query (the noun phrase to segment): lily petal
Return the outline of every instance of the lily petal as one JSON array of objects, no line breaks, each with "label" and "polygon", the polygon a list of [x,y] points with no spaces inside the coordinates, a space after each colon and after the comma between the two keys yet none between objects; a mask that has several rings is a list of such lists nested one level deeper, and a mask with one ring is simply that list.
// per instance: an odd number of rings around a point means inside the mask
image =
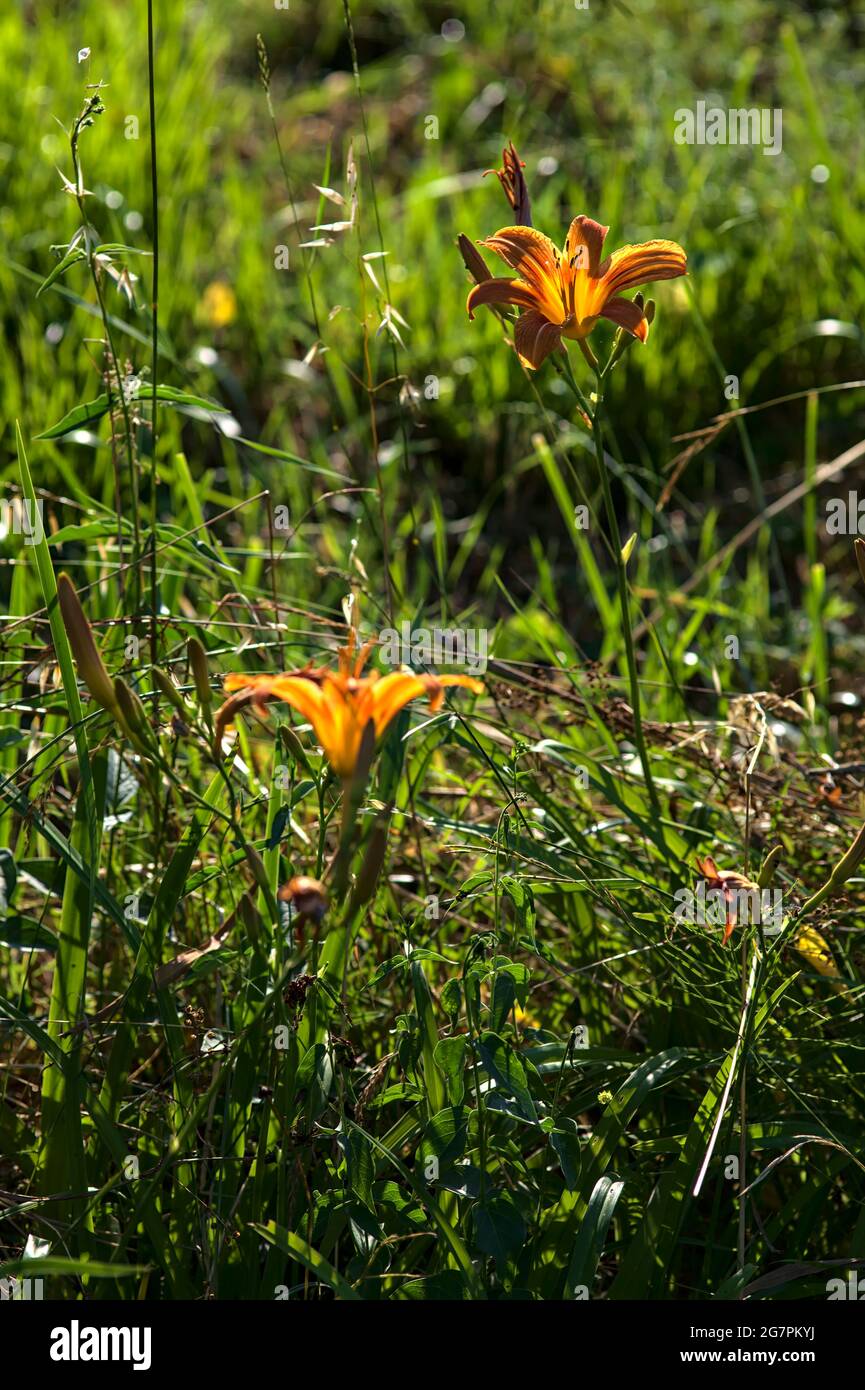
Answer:
[{"label": "lily petal", "polygon": [[647,341],[649,326],[643,309],[632,301],[621,297],[614,297],[607,301],[600,315],[625,329],[642,342]]},{"label": "lily petal", "polygon": [[625,289],[652,282],[679,277],[687,273],[687,256],[683,249],[675,242],[664,240],[653,240],[642,244],[625,246],[611,255],[603,266],[599,286],[603,288],[608,297]]},{"label": "lily petal", "polygon": [[500,256],[511,268],[519,271],[521,275],[535,283],[546,279],[557,280],[560,260],[559,253],[554,243],[546,236],[532,227],[519,225],[501,229],[479,243]]},{"label": "lily petal", "polygon": [[603,245],[609,228],[583,214],[573,219],[566,238],[563,251],[563,258],[571,269],[586,269],[593,278],[598,276]]},{"label": "lily petal", "polygon": [[523,365],[536,370],[550,353],[561,346],[562,338],[560,328],[552,323],[537,309],[528,309],[520,315],[515,326],[514,335],[514,345]]},{"label": "lily petal", "polygon": [[471,676],[457,674],[447,675],[430,675],[424,678],[435,686],[442,687],[454,686],[467,689],[474,693],[479,695],[484,693],[485,687],[481,681]]},{"label": "lily petal", "polygon": [[371,688],[370,696],[377,735],[381,735],[392,720],[406,704],[424,693],[429,697],[430,708],[434,713],[442,706],[445,686],[457,686],[471,690],[474,694],[483,694],[484,685],[475,678],[465,675],[417,675],[407,672],[394,672],[385,676]]},{"label": "lily petal", "polygon": [[534,287],[517,278],[501,277],[492,277],[473,287],[467,298],[467,309],[470,319],[474,317],[474,311],[479,305],[488,304],[513,305],[522,309],[538,307],[540,296]]},{"label": "lily petal", "polygon": [[716,864],[712,856],[707,855],[703,858],[695,856],[695,864],[698,872],[707,880],[716,880],[719,876],[719,872]]},{"label": "lily petal", "polygon": [[367,642],[356,654],[354,633],[340,655],[340,671],[310,670],[273,676],[228,675],[225,679],[225,689],[232,692],[216,714],[216,737],[219,748],[225,728],[239,710],[251,704],[262,712],[267,702],[278,699],[296,708],[311,724],[332,769],[345,780],[353,776],[362,748],[365,731],[370,723],[376,739],[382,735],[393,718],[410,701],[422,695],[429,696],[432,709],[440,707],[445,685],[459,685],[481,694],[485,687],[473,677],[456,675],[440,677],[403,671],[380,677],[376,671],[364,678],[346,671],[359,672],[371,644]]},{"label": "lily petal", "polygon": [[377,736],[380,737],[390,723],[406,704],[428,691],[426,678],[406,672],[396,671],[383,676],[370,690],[371,713],[374,720]]}]

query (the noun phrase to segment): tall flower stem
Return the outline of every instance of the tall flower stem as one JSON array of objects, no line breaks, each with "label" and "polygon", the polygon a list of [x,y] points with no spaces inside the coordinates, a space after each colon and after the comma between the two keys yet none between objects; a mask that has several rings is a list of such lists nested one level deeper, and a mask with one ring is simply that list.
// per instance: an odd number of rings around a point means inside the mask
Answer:
[{"label": "tall flower stem", "polygon": [[93,114],[102,111],[98,86],[96,92],[87,98],[73,125],[70,137],[70,147],[74,176],[74,193],[84,231],[83,244],[104,330],[108,360],[106,364],[105,382],[110,404],[113,389],[111,381],[112,367],[116,380],[118,401],[122,415],[129,472],[130,501],[134,540],[133,563],[131,574],[133,611],[137,611],[140,601],[140,576],[138,567],[141,559],[141,538],[139,514],[138,484],[131,415],[123,378],[123,372],[112,332],[111,321],[103,293],[84,201],[86,195],[79,151],[79,142],[82,132],[93,119]]},{"label": "tall flower stem", "polygon": [[[592,365],[596,375],[596,389],[593,409],[586,411],[591,422],[598,472],[601,483],[607,526],[615,564],[634,727],[634,738],[650,803],[662,838],[661,807],[654,781],[643,727],[639,681],[630,615],[630,600],[626,566],[603,446],[603,403],[606,369],[601,370],[593,360]],[[585,411],[587,403],[574,378],[570,362],[566,357],[565,373],[577,399]]]},{"label": "tall flower stem", "polygon": [[[157,161],[153,0],[148,0],[147,9],[148,77],[153,260],[152,300],[151,379],[152,392],[151,413],[151,480],[150,591],[151,613],[150,633],[151,661],[154,666],[158,659],[158,582],[156,558],[158,515],[157,414],[158,348],[159,259],[158,169]],[[158,712],[158,694],[155,706]]]}]

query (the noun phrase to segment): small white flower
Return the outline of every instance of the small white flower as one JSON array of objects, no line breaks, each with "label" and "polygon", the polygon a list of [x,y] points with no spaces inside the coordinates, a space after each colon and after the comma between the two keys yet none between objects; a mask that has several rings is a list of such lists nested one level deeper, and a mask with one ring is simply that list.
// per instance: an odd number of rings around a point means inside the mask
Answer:
[{"label": "small white flower", "polygon": [[78,62],[80,63],[88,59],[91,54],[91,49],[88,47],[83,47],[78,52]]}]

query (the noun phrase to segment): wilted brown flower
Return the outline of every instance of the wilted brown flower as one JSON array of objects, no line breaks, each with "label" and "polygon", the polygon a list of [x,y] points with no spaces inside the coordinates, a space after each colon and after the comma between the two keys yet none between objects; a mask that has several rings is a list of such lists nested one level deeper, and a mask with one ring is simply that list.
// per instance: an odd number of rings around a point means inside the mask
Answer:
[{"label": "wilted brown flower", "polygon": [[323,883],[311,876],[301,875],[293,878],[279,889],[278,896],[280,900],[289,902],[300,919],[310,919],[317,923],[321,921],[327,910],[328,902],[326,889]]},{"label": "wilted brown flower", "polygon": [[520,160],[512,141],[502,151],[503,165],[501,169],[485,171],[485,175],[495,173],[514,212],[517,225],[532,226],[531,208],[527,185],[522,171],[526,164]]}]

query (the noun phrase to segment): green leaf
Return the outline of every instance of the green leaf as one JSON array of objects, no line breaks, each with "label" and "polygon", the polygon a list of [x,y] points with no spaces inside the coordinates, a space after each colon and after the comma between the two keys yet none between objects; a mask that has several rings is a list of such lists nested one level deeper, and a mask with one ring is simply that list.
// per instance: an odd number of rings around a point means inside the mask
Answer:
[{"label": "green leaf", "polygon": [[21,1278],[39,1278],[48,1274],[77,1276],[84,1278],[103,1278],[112,1279],[146,1275],[152,1266],[137,1264],[125,1264],[91,1260],[85,1255],[75,1258],[47,1255],[37,1258],[23,1257],[0,1264],[0,1277],[13,1276]]},{"label": "green leaf", "polygon": [[474,1209],[475,1238],[478,1248],[486,1254],[492,1256],[500,1268],[506,1263],[510,1255],[521,1248],[526,1239],[526,1227],[522,1215],[513,1200],[507,1193],[499,1192],[492,1195]]},{"label": "green leaf", "polygon": [[82,247],[76,246],[66,252],[49,274],[42,282],[37,289],[35,298],[37,298],[70,268],[79,262],[86,259],[86,254]]},{"label": "green leaf", "polygon": [[[108,413],[110,406],[108,393],[102,393],[92,401],[80,404],[67,413],[59,422],[43,432],[34,437],[38,440],[47,440],[60,438],[74,431],[93,425]],[[190,407],[216,413],[226,413],[226,407],[216,402],[181,391],[169,386],[158,384],[155,389],[156,400],[177,408]],[[145,381],[130,387],[127,399],[131,401],[151,401],[155,392]],[[112,398],[116,401],[116,392]]]},{"label": "green leaf", "polygon": [[6,913],[13,897],[17,883],[17,867],[11,851],[3,847],[0,851],[0,913]]},{"label": "green leaf", "polygon": [[451,1165],[464,1154],[467,1136],[468,1115],[464,1108],[455,1106],[443,1109],[433,1116],[424,1128],[422,1141],[418,1149],[416,1161],[419,1169],[423,1172],[430,1157],[435,1157],[440,1168]]},{"label": "green leaf", "polygon": [[106,393],[102,393],[92,401],[76,406],[56,424],[35,437],[38,441],[58,438],[74,430],[81,429],[100,420],[109,411],[109,399]]},{"label": "green leaf", "polygon": [[557,1157],[568,1189],[572,1191],[576,1189],[580,1175],[582,1151],[576,1122],[568,1117],[560,1117],[557,1126],[549,1133],[549,1142]]},{"label": "green leaf", "polygon": [[259,1234],[262,1238],[305,1267],[323,1284],[332,1289],[337,1298],[348,1301],[360,1301],[360,1296],[335,1268],[303,1238],[271,1221],[266,1225],[252,1223],[250,1228]]},{"label": "green leaf", "polygon": [[21,950],[41,950],[56,951],[58,946],[57,934],[34,918],[17,914],[11,914],[0,921],[0,945]]},{"label": "green leaf", "polygon": [[565,1298],[572,1300],[578,1287],[584,1287],[590,1291],[593,1283],[608,1229],[617,1202],[624,1187],[623,1182],[606,1175],[598,1180],[592,1192],[585,1215],[579,1229],[566,1281]]},{"label": "green leaf", "polygon": [[464,1280],[458,1270],[444,1270],[428,1277],[409,1280],[396,1290],[392,1296],[394,1301],[445,1301],[449,1302],[462,1301],[469,1297]]},{"label": "green leaf", "polygon": [[464,1068],[466,1047],[468,1040],[467,1035],[461,1034],[441,1039],[436,1046],[434,1052],[434,1060],[445,1078],[449,1103],[453,1106],[460,1106],[464,1098],[465,1090]]},{"label": "green leaf", "polygon": [[376,1214],[372,1188],[375,1170],[371,1147],[366,1136],[362,1131],[356,1129],[340,1136],[338,1141],[345,1157],[349,1188],[371,1213]]},{"label": "green leaf", "polygon": [[514,1005],[516,997],[516,985],[513,975],[507,971],[501,971],[495,978],[490,1006],[490,1023],[492,1031],[498,1033],[506,1023]]},{"label": "green leaf", "polygon": [[529,1090],[526,1070],[518,1054],[508,1042],[493,1032],[487,1032],[482,1035],[478,1045],[483,1065],[499,1089],[516,1100],[522,1114],[531,1122],[537,1123],[537,1113]]},{"label": "green leaf", "polygon": [[456,978],[450,978],[440,992],[439,1001],[449,1019],[452,1028],[456,1026],[461,1007],[462,994],[459,982]]}]

